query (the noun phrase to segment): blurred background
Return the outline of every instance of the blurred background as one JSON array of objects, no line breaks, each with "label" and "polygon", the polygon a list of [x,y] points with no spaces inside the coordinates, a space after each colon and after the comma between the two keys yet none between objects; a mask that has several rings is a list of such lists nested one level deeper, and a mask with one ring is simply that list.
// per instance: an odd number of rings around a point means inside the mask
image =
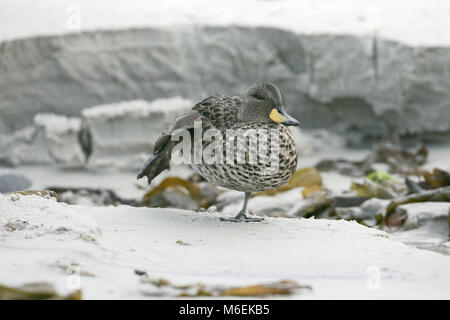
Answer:
[{"label": "blurred background", "polygon": [[[443,0],[362,1],[358,0],[233,0],[229,1],[59,0],[0,0],[0,193],[29,189],[49,189],[58,193],[60,201],[74,204],[156,206],[236,213],[241,204],[241,195],[210,186],[188,168],[180,167],[164,174],[149,187],[145,181],[136,182],[135,175],[151,153],[155,139],[168,124],[198,101],[212,94],[241,95],[253,82],[262,80],[276,84],[283,94],[287,111],[301,122],[301,129],[292,129],[300,156],[299,169],[291,182],[284,189],[256,196],[250,202],[250,211],[262,215],[356,220],[368,226],[404,231],[430,225],[420,236],[414,234],[408,238],[411,243],[448,254],[448,193],[450,161],[450,2]],[[421,205],[389,206],[394,200],[429,192]]]}]

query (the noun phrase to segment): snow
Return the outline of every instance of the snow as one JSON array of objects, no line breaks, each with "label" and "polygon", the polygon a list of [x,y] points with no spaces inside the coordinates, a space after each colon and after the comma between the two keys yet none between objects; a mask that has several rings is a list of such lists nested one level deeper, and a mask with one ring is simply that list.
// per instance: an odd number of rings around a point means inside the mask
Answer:
[{"label": "snow", "polygon": [[81,119],[76,117],[67,117],[62,115],[52,114],[36,114],[34,118],[34,125],[44,127],[47,133],[47,134],[51,134],[56,136],[58,135],[70,133],[75,132],[79,132],[81,128]]},{"label": "snow", "polygon": [[[85,299],[148,298],[149,285],[142,283],[133,270],[145,271],[152,278],[164,278],[176,284],[202,283],[220,286],[253,284],[288,279],[313,286],[312,293],[302,292],[288,297],[293,299],[348,298],[382,298],[387,299],[450,298],[450,249],[445,237],[448,230],[445,219],[448,203],[407,204],[402,206],[422,222],[425,211],[437,219],[426,220],[420,228],[390,234],[352,222],[320,219],[293,219],[269,217],[262,223],[235,224],[220,221],[218,217],[234,215],[241,205],[242,194],[231,190],[220,197],[235,199],[219,213],[213,210],[202,212],[175,209],[119,207],[97,207],[81,205],[69,205],[36,196],[0,195],[0,284],[19,285],[29,282],[47,281],[53,284],[62,295],[74,289],[74,270],[81,274],[81,287]],[[92,170],[82,171],[73,170],[69,171],[54,167],[11,167],[10,172],[20,172],[34,181],[31,188],[38,189],[53,186],[108,188],[125,198],[140,198],[146,187],[145,181],[136,182],[134,172]],[[294,204],[301,190],[297,188],[273,197],[255,197],[250,200],[249,208],[256,211]],[[303,157],[302,166],[314,164],[325,155],[359,159],[368,151],[325,148],[313,155]],[[324,185],[338,195],[349,188],[351,179],[334,172],[322,173]],[[431,148],[429,167],[438,166],[448,155],[448,149]],[[181,166],[163,174],[158,180],[168,175],[188,176],[192,172]],[[191,245],[182,246],[176,243],[178,239]],[[5,225],[15,228],[12,232]]]},{"label": "snow", "polygon": [[[73,274],[67,274],[67,266],[78,267],[84,298],[145,298],[146,284],[140,283],[133,270],[144,270],[152,277],[162,277],[181,284],[200,282],[213,285],[241,285],[286,279],[313,286],[312,293],[291,296],[291,298],[450,298],[450,257],[433,252],[417,249],[391,240],[385,232],[361,226],[355,222],[303,219],[267,218],[262,224],[220,222],[218,213],[198,213],[190,211],[167,209],[120,207],[89,207],[68,205],[35,196],[18,196],[0,195],[0,226],[14,220],[26,221],[25,228],[0,232],[0,284],[17,285],[32,281],[51,281],[61,293],[70,292]],[[371,285],[373,271],[380,274],[380,283],[375,286]],[[191,245],[179,246],[178,239]]]},{"label": "snow", "polygon": [[407,212],[407,219],[405,223],[405,228],[412,228],[415,226],[420,225],[427,221],[440,218],[446,220],[450,213],[450,202],[436,202],[431,204],[429,203],[413,203],[399,206]]},{"label": "snow", "polygon": [[412,203],[399,206],[400,210],[405,210],[407,217],[404,226],[405,231],[392,233],[392,238],[398,241],[415,246],[419,248],[431,250],[445,254],[450,255],[449,229],[448,218],[450,215],[450,202],[425,202],[423,203]]},{"label": "snow", "polygon": [[175,25],[185,26],[194,24],[226,26],[231,25],[276,27],[301,33],[312,34],[324,33],[337,34],[377,35],[415,45],[445,46],[450,44],[450,34],[442,31],[450,29],[450,3],[446,0],[430,0],[425,2],[420,0],[383,0],[379,1],[361,0],[305,0],[301,1],[291,0],[266,1],[256,0],[234,0],[224,1],[194,0],[189,1],[169,0],[163,2],[143,0],[101,0],[97,1],[81,0],[49,0],[45,1],[23,0],[2,0],[0,4],[0,20],[2,24],[0,31],[0,41],[10,39],[41,35],[57,34],[102,29],[117,29],[143,27],[171,27]]},{"label": "snow", "polygon": [[112,104],[96,106],[83,109],[82,116],[86,123],[92,138],[92,154],[87,165],[91,167],[116,168],[138,170],[144,164],[152,150],[157,137],[178,117],[192,107],[193,103],[189,100],[178,97],[163,99],[157,99],[151,102],[139,100],[126,101]]},{"label": "snow", "polygon": [[[229,203],[218,213],[213,210],[201,212],[171,209],[69,205],[37,196],[0,195],[0,284],[19,285],[29,282],[50,281],[63,293],[73,290],[73,269],[80,274],[84,298],[145,298],[146,287],[135,274],[134,270],[144,270],[152,277],[162,277],[181,284],[199,282],[216,285],[240,285],[288,279],[313,286],[313,293],[292,296],[292,298],[450,298],[450,248],[447,236],[448,203],[407,204],[399,207],[408,212],[407,226],[421,225],[415,229],[390,234],[347,221],[275,218],[269,217],[261,224],[239,224],[220,222],[219,216],[234,215],[241,207],[242,193],[229,191],[219,197]],[[57,35],[86,31],[151,27],[164,28],[177,34],[182,27],[196,32],[194,25],[264,27],[280,28],[302,34],[348,34],[392,39],[414,46],[450,46],[450,20],[450,3],[446,0],[421,1],[417,0],[376,1],[348,0],[273,0],[188,1],[108,0],[89,1],[85,0],[0,0],[0,41],[43,35]],[[50,114],[36,114],[33,127],[25,128],[11,138],[0,136],[0,146],[12,141],[17,147],[8,151],[14,163],[55,163],[54,167],[23,166],[10,169],[10,173],[22,173],[32,180],[34,190],[53,186],[107,188],[126,198],[139,199],[147,187],[144,179],[136,183],[135,172],[116,171],[117,167],[127,169],[140,167],[153,147],[154,139],[179,113],[193,104],[188,100],[176,97],[148,102],[141,100],[120,102],[83,109],[83,119]],[[339,138],[318,132],[311,136],[299,130],[294,130],[300,154],[300,167],[313,166],[322,158],[362,159],[369,151],[344,149]],[[249,203],[249,210],[276,216],[278,209],[300,205],[300,187],[273,197],[253,197]],[[85,158],[77,139],[84,120],[90,124],[95,146],[89,168],[68,171],[56,166],[82,167]],[[335,172],[321,173],[324,185],[338,195],[349,189],[352,179]],[[433,149],[425,169],[439,168],[449,170],[449,148]],[[169,174],[186,177],[192,172],[179,167],[155,179],[154,185]],[[379,287],[371,285],[372,276],[380,277]],[[329,91],[330,101],[337,90],[325,87]],[[171,83],[160,83],[163,89],[169,88]],[[334,53],[321,64],[335,59]],[[178,239],[190,245],[179,246]]]},{"label": "snow", "polygon": [[83,165],[85,161],[85,155],[79,142],[79,134],[82,129],[82,123],[81,118],[71,117],[49,113],[39,113],[34,116],[33,121],[33,126],[31,126],[16,132],[7,139],[0,156],[4,157],[12,163],[16,165],[23,164],[39,164],[57,163],[65,167],[79,167]]},{"label": "snow", "polygon": [[148,117],[150,114],[155,113],[161,114],[173,112],[179,113],[181,111],[186,109],[193,104],[191,101],[180,97],[175,97],[168,99],[157,99],[150,102],[142,100],[124,101],[113,104],[96,106],[82,110],[82,116],[87,119],[96,119],[101,118],[102,120],[106,120],[123,117],[134,117],[138,119],[142,117]]},{"label": "snow", "polygon": [[[82,128],[82,122],[80,118],[74,117],[70,117],[54,114],[36,114],[34,118],[35,125],[38,131],[42,131],[46,138],[48,146],[48,151],[54,162],[67,167],[80,167],[85,163],[86,157],[79,141],[79,135]],[[45,149],[45,146],[40,146],[37,143],[36,147]]]}]

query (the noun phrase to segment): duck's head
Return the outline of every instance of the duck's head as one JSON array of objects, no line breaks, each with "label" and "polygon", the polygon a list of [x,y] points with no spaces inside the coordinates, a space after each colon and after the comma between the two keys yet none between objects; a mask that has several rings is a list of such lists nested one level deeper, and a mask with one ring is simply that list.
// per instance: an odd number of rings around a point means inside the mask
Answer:
[{"label": "duck's head", "polygon": [[288,114],[284,108],[281,94],[278,88],[273,84],[262,82],[258,82],[250,86],[246,93],[244,103],[238,115],[239,119],[243,121],[276,122],[288,126],[295,126],[299,125],[299,122]]}]

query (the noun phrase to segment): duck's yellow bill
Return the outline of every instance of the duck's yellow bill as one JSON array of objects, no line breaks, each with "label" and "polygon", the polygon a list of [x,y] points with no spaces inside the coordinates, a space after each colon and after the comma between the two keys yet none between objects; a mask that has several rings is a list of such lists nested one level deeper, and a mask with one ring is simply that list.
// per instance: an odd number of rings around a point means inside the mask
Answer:
[{"label": "duck's yellow bill", "polygon": [[277,109],[273,108],[270,114],[270,118],[274,121],[278,123],[281,123],[287,121],[288,119],[279,112],[278,111]]},{"label": "duck's yellow bill", "polygon": [[281,124],[295,126],[299,125],[299,122],[287,114],[283,107],[281,106],[282,107],[277,107],[273,108],[270,114],[270,118],[274,121]]}]

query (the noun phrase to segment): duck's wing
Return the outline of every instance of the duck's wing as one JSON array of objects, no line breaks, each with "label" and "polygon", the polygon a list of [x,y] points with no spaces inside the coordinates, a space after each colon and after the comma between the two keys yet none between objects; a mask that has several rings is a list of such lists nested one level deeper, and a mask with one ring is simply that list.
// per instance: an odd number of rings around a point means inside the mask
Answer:
[{"label": "duck's wing", "polygon": [[153,154],[147,161],[144,166],[138,174],[137,179],[147,176],[149,185],[153,179],[166,169],[170,169],[170,161],[172,149],[177,145],[178,141],[172,141],[171,138],[172,134],[177,130],[182,129],[188,130],[192,138],[194,129],[196,122],[201,124],[203,130],[214,128],[210,121],[196,110],[193,109],[177,118],[168,129],[165,130],[158,138],[154,146]]},{"label": "duck's wing", "polygon": [[216,95],[205,99],[197,104],[188,112],[177,118],[169,128],[163,132],[161,136],[156,141],[153,152],[153,156],[149,158],[137,176],[138,180],[146,175],[149,183],[165,169],[170,169],[170,161],[171,151],[178,142],[171,140],[171,136],[177,129],[184,129],[190,131],[192,137],[196,121],[202,123],[202,131],[213,128],[220,129],[229,127],[236,123],[238,110],[241,106],[243,101],[242,97],[229,97],[221,95]]},{"label": "duck's wing", "polygon": [[215,127],[219,129],[228,127],[233,124],[237,122],[237,113],[243,102],[243,98],[239,96],[230,97],[221,95],[215,95],[205,99],[194,106],[191,110],[195,110],[204,117]]}]

